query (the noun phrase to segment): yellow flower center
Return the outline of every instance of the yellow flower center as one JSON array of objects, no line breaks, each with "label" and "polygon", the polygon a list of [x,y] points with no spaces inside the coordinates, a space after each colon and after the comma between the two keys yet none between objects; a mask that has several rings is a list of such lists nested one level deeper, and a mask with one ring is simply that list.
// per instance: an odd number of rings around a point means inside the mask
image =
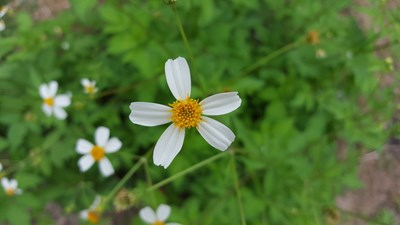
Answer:
[{"label": "yellow flower center", "polygon": [[159,220],[155,221],[152,225],[165,225],[165,223],[161,221],[157,221]]},{"label": "yellow flower center", "polygon": [[15,190],[11,188],[9,188],[5,190],[5,193],[9,196],[13,196],[15,194]]},{"label": "yellow flower center", "polygon": [[51,98],[46,98],[43,100],[44,104],[47,104],[49,106],[53,106],[54,104],[54,99],[50,97]]},{"label": "yellow flower center", "polygon": [[97,212],[93,211],[89,211],[87,216],[87,220],[91,223],[93,224],[97,224],[99,221],[100,220],[100,216]]},{"label": "yellow flower center", "polygon": [[95,87],[92,85],[87,85],[89,86],[85,86],[85,92],[88,94],[93,94],[95,91]]},{"label": "yellow flower center", "polygon": [[201,106],[198,102],[198,100],[190,99],[192,98],[187,97],[186,99],[182,100],[178,100],[171,104],[172,110],[171,109],[172,115],[171,119],[175,126],[176,126],[180,128],[186,128],[197,127],[199,123],[200,123],[202,119],[201,114],[202,114],[202,110]]},{"label": "yellow flower center", "polygon": [[100,160],[104,157],[105,153],[104,149],[101,147],[96,145],[92,148],[91,153],[92,157],[96,160],[94,161],[98,161]]}]

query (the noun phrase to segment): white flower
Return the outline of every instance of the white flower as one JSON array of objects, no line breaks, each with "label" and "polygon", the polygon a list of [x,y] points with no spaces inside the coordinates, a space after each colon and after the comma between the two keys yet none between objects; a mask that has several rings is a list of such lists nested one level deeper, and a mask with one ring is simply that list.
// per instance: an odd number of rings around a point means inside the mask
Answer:
[{"label": "white flower", "polygon": [[85,154],[79,159],[78,164],[81,172],[87,171],[95,162],[99,162],[100,173],[101,172],[103,176],[107,177],[114,173],[114,170],[112,165],[108,158],[104,156],[107,153],[112,153],[116,152],[121,148],[122,144],[120,140],[115,137],[109,138],[110,132],[109,128],[103,127],[98,127],[95,132],[95,145],[84,139],[80,139],[77,141],[76,150],[79,154]]},{"label": "white flower", "polygon": [[146,207],[140,210],[139,214],[142,220],[149,224],[154,225],[182,225],[178,223],[165,223],[170,214],[171,210],[170,206],[163,204],[162,204],[157,208],[156,212],[149,207]]},{"label": "white flower", "polygon": [[18,183],[17,180],[13,179],[10,179],[10,180],[4,177],[1,180],[2,185],[5,192],[8,196],[18,195],[22,194],[23,191],[20,189],[16,187],[18,187]]},{"label": "white flower", "polygon": [[177,100],[169,106],[162,105],[154,103],[140,102],[134,102],[130,104],[131,113],[129,117],[133,123],[145,126],[155,126],[171,122],[173,123],[164,131],[156,145],[153,156],[153,160],[156,165],[160,165],[167,168],[182,148],[185,134],[185,128],[190,128],[195,127],[206,141],[212,146],[218,150],[225,151],[231,144],[235,138],[234,133],[227,127],[221,123],[213,119],[202,115],[222,115],[234,111],[242,104],[237,92],[231,92],[216,94],[208,97],[200,102],[190,98],[191,88],[191,80],[189,67],[185,59],[180,57],[174,60],[169,59],[165,65],[165,71],[168,86],[173,95]]},{"label": "white flower", "polygon": [[94,201],[91,206],[87,209],[81,211],[80,213],[80,217],[81,219],[89,221],[91,223],[95,224],[99,222],[100,218],[100,213],[97,209],[101,202],[101,198],[100,196],[96,196]]},{"label": "white flower", "polygon": [[40,85],[39,91],[40,95],[43,100],[42,107],[43,112],[48,116],[54,115],[57,119],[63,120],[67,117],[67,113],[66,112],[63,108],[69,106],[71,103],[71,94],[64,94],[56,95],[58,87],[58,83],[56,81],[52,81],[48,84],[49,85],[45,84]]},{"label": "white flower", "polygon": [[84,79],[81,79],[81,83],[84,88],[85,92],[85,93],[89,94],[93,94],[97,92],[98,90],[96,86],[96,81],[90,81],[90,80],[86,78],[82,78]]}]

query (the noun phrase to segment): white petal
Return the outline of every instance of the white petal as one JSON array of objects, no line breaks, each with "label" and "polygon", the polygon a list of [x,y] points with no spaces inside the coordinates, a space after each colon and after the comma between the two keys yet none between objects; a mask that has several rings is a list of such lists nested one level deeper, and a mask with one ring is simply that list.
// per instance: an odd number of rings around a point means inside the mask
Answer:
[{"label": "white petal", "polygon": [[52,107],[47,105],[48,104],[42,104],[42,110],[46,115],[47,116],[51,116],[52,114],[53,109]]},{"label": "white petal", "polygon": [[83,78],[82,80],[81,78],[81,85],[85,87],[88,86],[92,85],[91,84],[91,83],[87,78]]},{"label": "white petal", "polygon": [[159,139],[156,144],[153,155],[153,160],[155,165],[160,165],[166,168],[169,166],[173,159],[174,159],[181,149],[183,144],[185,134],[185,130],[178,128],[172,123],[164,132]]},{"label": "white petal", "polygon": [[13,179],[10,179],[9,184],[9,188],[16,190],[18,185],[18,184],[17,180]]},{"label": "white petal", "polygon": [[238,97],[238,92],[230,92],[226,93],[223,93],[217,94],[207,97],[207,98],[200,102],[203,112],[204,115],[222,115],[233,111],[237,109],[241,104],[241,100],[239,96]]},{"label": "white petal", "polygon": [[235,136],[233,132],[227,127],[221,123],[215,120],[208,117],[203,116],[203,121],[198,125],[197,129],[202,136],[210,145],[219,150],[224,151],[228,148],[235,138]]},{"label": "white petal", "polygon": [[91,149],[92,151],[93,145],[93,144],[88,141],[84,139],[78,139],[76,146],[76,151],[81,154],[86,154],[90,153]]},{"label": "white petal", "polygon": [[0,7],[1,8],[0,13],[0,18],[1,18],[7,13],[10,8],[8,5],[4,5],[6,6]]},{"label": "white petal", "polygon": [[165,220],[169,217],[171,210],[170,206],[169,206],[165,204],[161,204],[157,209],[156,214],[159,221],[167,221]]},{"label": "white petal", "polygon": [[113,166],[112,165],[108,158],[104,157],[104,158],[100,160],[99,164],[100,172],[101,172],[103,176],[107,177],[113,174],[114,172]]},{"label": "white petal", "polygon": [[56,95],[58,87],[58,83],[55,81],[51,81],[48,86],[49,96],[50,97],[54,97]]},{"label": "white petal", "polygon": [[0,20],[0,32],[4,30],[5,30],[6,26],[4,20]]},{"label": "white petal", "polygon": [[4,170],[3,169],[3,167],[1,163],[0,164],[0,171]]},{"label": "white petal", "polygon": [[10,184],[8,179],[4,177],[4,178],[1,179],[1,182],[4,189],[6,189],[10,188]]},{"label": "white petal", "polygon": [[104,147],[106,153],[112,153],[117,151],[121,148],[122,144],[122,143],[118,138],[114,137],[110,139],[109,140]]},{"label": "white petal", "polygon": [[84,220],[87,220],[88,216],[88,210],[84,210],[79,213],[80,214],[80,218]]},{"label": "white petal", "polygon": [[132,102],[130,106],[131,112],[130,116],[129,117],[132,122],[133,123],[145,126],[155,126],[171,122],[171,108],[167,106],[159,104],[154,103],[140,102]]},{"label": "white petal", "polygon": [[79,167],[81,172],[85,172],[86,171],[93,165],[95,161],[93,157],[89,154],[83,156],[79,159],[78,164]]},{"label": "white petal", "polygon": [[100,205],[101,201],[101,197],[100,195],[96,195],[96,196],[91,206],[90,205],[90,209],[95,209]]},{"label": "white petal", "polygon": [[98,127],[95,132],[95,141],[96,145],[101,146],[99,147],[104,147],[107,142],[108,142],[110,131],[108,128],[104,127]]},{"label": "white petal", "polygon": [[50,97],[49,89],[47,84],[41,84],[39,88],[39,93],[41,97],[42,98],[44,99]]},{"label": "white petal", "polygon": [[191,80],[189,67],[185,58],[179,57],[178,58],[174,60],[168,59],[166,63],[165,64],[165,69],[166,77],[169,88],[176,99],[179,100],[185,99],[185,98],[190,96],[191,90]]},{"label": "white petal", "polygon": [[59,95],[54,98],[54,105],[57,106],[62,107],[66,107],[70,105],[71,103],[71,96],[67,94],[61,94],[63,95]]},{"label": "white petal", "polygon": [[62,120],[66,119],[67,115],[66,111],[63,108],[55,106],[56,107],[53,107],[55,117],[60,120]]},{"label": "white petal", "polygon": [[154,223],[157,220],[155,212],[149,207],[144,207],[146,208],[141,209],[139,213],[141,219],[146,222],[150,224]]}]

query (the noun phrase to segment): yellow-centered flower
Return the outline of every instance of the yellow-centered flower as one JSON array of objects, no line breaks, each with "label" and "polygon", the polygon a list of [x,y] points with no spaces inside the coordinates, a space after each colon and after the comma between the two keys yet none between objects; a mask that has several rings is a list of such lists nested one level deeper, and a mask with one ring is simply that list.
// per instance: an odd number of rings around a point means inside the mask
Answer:
[{"label": "yellow-centered flower", "polygon": [[199,102],[199,101],[190,97],[191,89],[191,80],[189,66],[184,58],[180,57],[174,60],[170,59],[165,63],[165,70],[167,82],[169,88],[176,100],[168,106],[154,103],[142,102],[134,102],[130,104],[131,113],[129,117],[133,123],[145,126],[155,126],[173,122],[161,136],[156,145],[153,155],[153,160],[156,165],[160,165],[167,168],[181,149],[183,144],[186,128],[196,128],[202,136],[210,145],[219,150],[224,151],[230,146],[235,137],[232,131],[227,127],[221,123],[204,115],[221,115],[226,114],[235,110],[241,105],[241,100],[237,92],[229,92],[212,95]]},{"label": "yellow-centered flower", "polygon": [[170,206],[169,206],[165,204],[160,204],[162,205],[158,206],[157,210],[155,211],[149,207],[142,208],[139,212],[139,214],[142,220],[151,225],[180,225],[182,224],[176,223],[167,223],[165,222],[168,218],[170,214],[171,210]]},{"label": "yellow-centered flower", "polygon": [[7,195],[11,197],[11,196],[18,195],[22,194],[22,190],[18,188],[18,184],[17,180],[13,179],[8,180],[10,179],[4,177],[4,178],[1,179],[1,182],[4,190],[6,194]]},{"label": "yellow-centered flower", "polygon": [[110,132],[109,128],[103,127],[98,127],[95,132],[95,145],[84,139],[78,139],[76,146],[76,151],[84,156],[79,159],[78,164],[81,172],[87,171],[95,162],[99,163],[100,172],[106,177],[114,173],[114,170],[112,165],[108,158],[104,155],[111,153],[114,153],[120,149],[122,145],[121,141],[115,137],[109,138]]},{"label": "yellow-centered flower", "polygon": [[39,93],[42,99],[42,109],[44,113],[48,116],[54,115],[57,119],[63,120],[67,117],[67,113],[66,112],[63,108],[69,106],[71,103],[71,94],[64,94],[56,95],[58,87],[58,83],[56,81],[52,81],[48,84],[44,84],[40,85],[39,89]]}]

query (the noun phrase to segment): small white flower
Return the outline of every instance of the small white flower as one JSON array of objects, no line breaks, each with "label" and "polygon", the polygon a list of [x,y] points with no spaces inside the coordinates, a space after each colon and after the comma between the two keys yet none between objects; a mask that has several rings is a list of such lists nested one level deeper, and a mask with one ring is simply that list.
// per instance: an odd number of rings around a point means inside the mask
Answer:
[{"label": "small white flower", "polygon": [[18,184],[17,180],[13,179],[10,179],[10,180],[4,177],[1,181],[3,188],[5,192],[8,196],[18,195],[22,194],[23,191],[22,190],[18,188]]},{"label": "small white flower", "polygon": [[96,196],[94,201],[91,206],[87,209],[81,211],[80,213],[80,217],[82,220],[86,220],[90,222],[91,223],[95,224],[99,222],[101,215],[97,208],[100,204],[101,202],[101,198],[100,196]]},{"label": "small white flower", "polygon": [[49,85],[45,84],[40,85],[39,91],[40,95],[43,100],[42,107],[43,112],[48,116],[54,115],[57,119],[63,120],[67,117],[67,113],[66,112],[63,108],[69,106],[71,103],[71,94],[64,94],[56,95],[58,87],[58,83],[56,81],[52,81],[48,84]]},{"label": "small white flower", "polygon": [[109,128],[103,127],[98,127],[95,132],[95,145],[84,139],[80,139],[77,141],[76,150],[79,153],[84,155],[79,159],[78,164],[81,172],[87,171],[95,162],[99,162],[100,171],[104,177],[111,176],[114,172],[113,166],[109,160],[105,155],[107,153],[112,153],[116,152],[121,148],[122,144],[120,140],[115,137],[109,138],[110,132]]},{"label": "small white flower", "polygon": [[171,210],[170,206],[164,204],[160,204],[156,211],[156,212],[152,209],[150,207],[146,207],[140,210],[139,214],[142,220],[149,224],[154,225],[182,225],[178,223],[167,223],[165,222],[169,216],[171,211]]},{"label": "small white flower", "polygon": [[82,78],[84,79],[81,79],[81,83],[84,88],[85,93],[89,94],[93,94],[97,92],[98,90],[96,86],[96,81],[90,81],[90,80],[86,78]]},{"label": "small white flower", "polygon": [[133,123],[145,126],[155,126],[173,122],[164,132],[156,144],[153,156],[153,160],[156,165],[160,165],[167,168],[182,148],[185,134],[185,128],[190,128],[195,127],[201,135],[210,145],[219,150],[224,151],[229,147],[235,138],[234,133],[227,127],[221,123],[213,119],[202,115],[221,115],[226,114],[235,110],[241,105],[241,100],[237,92],[231,92],[216,94],[208,97],[200,102],[190,98],[191,88],[191,80],[189,66],[184,58],[180,57],[174,60],[169,59],[165,65],[165,71],[168,86],[173,95],[177,100],[169,106],[154,103],[140,102],[134,102],[130,104],[131,113],[129,117]]},{"label": "small white flower", "polygon": [[66,41],[65,41],[61,43],[61,48],[64,50],[69,50],[70,46],[70,44]]}]

